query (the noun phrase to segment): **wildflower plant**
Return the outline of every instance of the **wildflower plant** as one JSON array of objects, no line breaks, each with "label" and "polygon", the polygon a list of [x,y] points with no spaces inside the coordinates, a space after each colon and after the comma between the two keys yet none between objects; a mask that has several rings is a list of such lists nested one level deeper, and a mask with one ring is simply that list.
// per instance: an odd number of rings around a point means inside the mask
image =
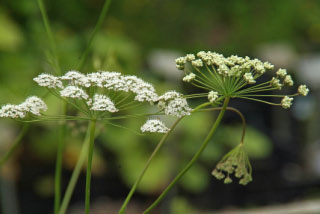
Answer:
[{"label": "wildflower plant", "polygon": [[[55,121],[80,120],[89,122],[87,133],[80,156],[72,175],[66,191],[62,200],[60,200],[62,154],[64,142],[59,139],[56,165],[54,214],[65,214],[85,158],[87,158],[85,205],[86,214],[90,214],[90,200],[91,170],[95,135],[97,122],[122,128],[126,128],[119,125],[114,121],[130,118],[148,118],[140,128],[141,133],[161,133],[163,136],[153,151],[121,207],[118,213],[125,214],[127,206],[150,164],[164,143],[184,117],[203,111],[220,111],[199,149],[187,164],[160,195],[143,213],[147,214],[160,203],[165,196],[192,166],[200,156],[216,131],[226,111],[233,111],[240,116],[243,126],[243,133],[239,144],[223,157],[212,172],[213,176],[227,184],[232,182],[232,174],[239,179],[240,184],[245,185],[252,181],[252,169],[244,147],[244,140],[246,124],[245,119],[240,111],[229,106],[230,100],[237,98],[260,102],[275,106],[280,106],[286,109],[290,108],[295,95],[307,96],[309,90],[306,85],[300,85],[296,94],[285,95],[271,94],[269,92],[280,90],[284,87],[292,87],[294,83],[291,77],[284,68],[273,73],[273,77],[268,81],[260,82],[260,77],[266,73],[271,73],[274,67],[271,63],[245,57],[232,56],[226,57],[218,53],[201,51],[195,55],[191,54],[176,59],[176,67],[185,73],[183,81],[204,90],[203,93],[184,95],[176,91],[170,90],[161,95],[157,93],[153,85],[136,76],[128,75],[113,71],[101,71],[90,73],[80,73],[87,58],[94,36],[100,27],[109,7],[111,0],[106,0],[104,4],[96,26],[90,39],[87,48],[81,57],[77,70],[72,70],[62,74],[55,43],[44,6],[42,0],[38,0],[39,7],[41,12],[50,43],[52,56],[51,65],[57,75],[42,73],[33,79],[40,87],[44,87],[48,92],[64,102],[63,110],[61,115],[50,115],[46,114],[48,107],[42,99],[36,96],[31,96],[19,104],[7,104],[0,107],[0,118],[9,118],[21,122]],[[158,109],[151,113],[136,114],[128,115],[126,109],[137,109],[144,104],[150,105]],[[177,118],[171,127],[167,127],[162,121],[153,118],[157,115],[169,115]],[[196,99],[198,98],[206,98],[207,102],[202,103],[194,108],[189,107],[187,99]],[[278,99],[275,103],[265,99],[271,97]],[[18,136],[19,141],[27,129],[23,129],[22,134]],[[61,125],[62,139],[64,127]],[[67,108],[74,110],[67,112]],[[6,154],[5,159],[9,158]]]},{"label": "wildflower plant", "polygon": [[[292,87],[294,84],[292,78],[285,69],[280,69],[273,73],[274,65],[268,62],[263,62],[258,59],[252,59],[248,57],[243,57],[235,56],[225,57],[220,53],[200,51],[196,55],[190,54],[176,59],[176,65],[177,69],[182,70],[185,74],[183,81],[203,90],[206,92],[183,96],[188,99],[205,98],[209,101],[203,103],[191,110],[191,114],[201,111],[219,110],[220,112],[199,149],[187,164],[164,190],[160,195],[143,213],[147,214],[158,205],[170,190],[183,176],[192,166],[202,153],[211,139],[220,123],[226,110],[230,110],[236,112],[241,118],[243,122],[243,134],[238,146],[237,146],[224,156],[212,172],[213,176],[220,180],[223,179],[225,184],[232,183],[231,175],[239,179],[239,184],[246,185],[252,180],[252,168],[245,150],[244,141],[246,123],[243,115],[238,110],[228,106],[231,99],[239,98],[263,103],[275,106],[280,106],[285,109],[290,108],[294,97],[300,95],[307,96],[309,90],[306,85],[299,85],[297,93],[286,95],[270,94],[270,92],[281,90],[284,87]],[[159,143],[150,157],[140,176],[135,183],[119,213],[124,214],[126,206],[132,195],[136,187],[139,183],[154,156],[155,156],[163,142],[166,140],[167,136],[181,120],[185,116],[190,114],[179,114],[180,117]],[[157,105],[164,106],[163,101],[167,101],[166,96],[175,97],[179,96],[173,92],[169,92],[163,96]],[[260,77],[267,73],[273,76],[270,80],[260,82]],[[273,102],[269,101],[270,96],[278,101]],[[164,112],[172,112],[168,110]],[[172,105],[167,104],[167,107]]]}]

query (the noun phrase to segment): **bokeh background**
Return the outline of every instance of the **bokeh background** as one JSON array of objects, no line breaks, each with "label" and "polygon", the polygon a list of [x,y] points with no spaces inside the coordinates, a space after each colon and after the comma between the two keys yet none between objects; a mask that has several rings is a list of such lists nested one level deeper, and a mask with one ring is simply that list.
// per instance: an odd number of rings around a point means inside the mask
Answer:
[{"label": "bokeh background", "polygon": [[[198,162],[154,213],[176,214],[211,213],[279,213],[294,213],[301,208],[300,213],[320,213],[320,134],[319,117],[320,55],[320,0],[239,0],[235,1],[227,0],[152,0],[122,0],[112,2],[108,15],[93,44],[92,50],[82,72],[90,72],[98,70],[115,70],[127,74],[135,74],[153,83],[159,92],[174,89],[183,93],[191,93],[199,91],[181,82],[182,73],[176,69],[174,59],[187,53],[195,53],[201,50],[218,51],[226,56],[234,54],[267,60],[279,67],[287,68],[294,78],[296,84],[307,84],[311,90],[310,96],[296,98],[293,107],[288,110],[248,101],[236,100],[230,104],[241,110],[247,119],[248,129],[245,143],[253,168],[253,182],[244,187],[234,183],[226,185],[211,176],[211,171],[219,159],[239,142],[241,131],[241,122],[236,114],[227,113],[214,138]],[[32,78],[42,72],[54,72],[48,61],[50,47],[36,0],[1,0],[0,5],[0,103],[18,103],[31,94],[42,96],[46,93],[33,82]],[[33,123],[21,145],[1,170],[0,194],[1,214],[11,214],[52,213],[54,188],[53,184],[58,124],[53,122]],[[93,166],[92,191],[92,213],[115,214],[143,166],[161,135],[150,135],[143,137],[121,129],[100,125]],[[139,213],[150,204],[198,148],[215,117],[211,112],[190,116],[177,128],[153,163],[128,209],[129,214]],[[64,73],[75,68],[91,34],[103,4],[103,0],[46,0],[45,3],[58,47],[58,53]],[[77,159],[87,123],[68,122],[68,137],[64,155],[63,176],[63,189],[65,189]],[[2,119],[0,123],[0,155],[6,152],[21,129],[22,124]],[[82,214],[84,202],[85,175],[83,171],[78,182],[68,214]],[[60,103],[48,95],[45,99],[52,113],[59,112]],[[141,119],[123,121],[123,125],[136,130],[145,122]],[[194,106],[198,103],[190,101],[190,105]],[[296,89],[287,89],[288,94]]]}]

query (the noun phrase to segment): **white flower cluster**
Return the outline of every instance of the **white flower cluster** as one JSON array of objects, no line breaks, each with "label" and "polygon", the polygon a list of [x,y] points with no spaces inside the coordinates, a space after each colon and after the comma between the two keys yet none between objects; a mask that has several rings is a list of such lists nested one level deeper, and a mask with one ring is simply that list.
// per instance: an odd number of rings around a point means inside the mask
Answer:
[{"label": "white flower cluster", "polygon": [[60,90],[60,95],[63,97],[78,99],[83,99],[87,100],[89,97],[87,93],[82,89],[76,86],[71,85],[69,86],[68,86],[61,91]]},{"label": "white flower cluster", "polygon": [[[251,59],[248,57],[241,57],[233,55],[229,57],[225,57],[221,54],[210,52],[201,51],[197,53],[197,58],[192,54],[187,54],[186,56],[177,58],[176,61],[176,67],[181,70],[184,70],[186,62],[190,62],[192,66],[197,69],[204,66],[204,64],[209,68],[213,68],[218,74],[224,77],[233,77],[243,78],[248,84],[252,84],[256,83],[256,79],[267,71],[272,69],[275,67],[268,62],[263,62],[258,59]],[[188,75],[182,80],[184,81],[189,82],[196,77]],[[287,84],[291,84],[288,78]]]},{"label": "white flower cluster", "polygon": [[303,96],[307,96],[309,92],[309,90],[306,85],[300,85],[298,88],[298,94]]},{"label": "white flower cluster", "polygon": [[104,111],[115,112],[119,111],[115,106],[115,105],[111,100],[110,98],[104,95],[99,94],[95,94],[92,103],[92,100],[88,101],[88,105],[92,107],[89,109],[96,111]]},{"label": "white flower cluster", "polygon": [[40,116],[40,111],[45,111],[47,110],[47,106],[44,102],[44,101],[39,98],[35,96],[30,96],[32,97],[27,98],[24,102],[18,105],[8,104],[5,105],[1,107],[0,112],[0,117],[13,118],[13,119],[22,118],[26,117],[27,113],[30,113],[35,115]]},{"label": "white flower cluster", "polygon": [[[292,79],[291,75],[289,75],[287,74],[287,70],[285,69],[280,68],[276,73],[277,77],[273,77],[270,83],[272,86],[278,89],[281,89],[283,85],[292,86],[293,86],[294,82]],[[282,84],[280,79],[284,80]]]},{"label": "white flower cluster", "polygon": [[190,82],[196,78],[196,75],[193,73],[191,73],[187,75],[183,78],[184,83],[185,82]]},{"label": "white flower cluster", "polygon": [[39,86],[51,88],[63,88],[63,84],[59,77],[56,77],[52,75],[43,73],[33,79],[34,81],[38,83]]},{"label": "white flower cluster", "polygon": [[271,79],[271,83],[270,81],[271,86],[272,86],[280,90],[281,90],[281,89],[283,85],[284,84],[281,84],[279,79],[274,77]]},{"label": "white flower cluster", "polygon": [[[274,69],[274,66],[268,62],[263,62],[258,59],[251,59],[248,57],[243,58],[235,55],[226,58],[221,54],[213,52],[209,52],[201,51],[197,53],[198,60],[193,54],[188,54],[184,57],[179,57],[176,61],[177,68],[183,70],[185,66],[186,62],[191,61],[191,64],[196,67],[202,67],[204,63],[209,66],[213,65],[217,67],[217,71],[222,75],[227,76],[231,76],[235,75],[239,76],[242,74],[249,72],[255,72],[259,74],[263,74],[268,70]],[[235,71],[234,66],[238,72],[233,72]]]},{"label": "white flower cluster", "polygon": [[[156,102],[158,98],[158,96],[153,86],[150,84],[135,76],[129,76],[123,75],[118,72],[100,71],[95,73],[83,74],[77,71],[72,70],[68,72],[64,75],[60,77],[56,77],[51,75],[45,74],[41,74],[33,79],[41,86],[51,88],[64,88],[60,93],[64,97],[88,99],[86,92],[79,87],[89,88],[87,87],[97,87],[104,88],[108,90],[119,91],[131,92],[136,93],[135,100],[141,102],[147,101],[151,103]],[[68,86],[64,87],[61,80],[68,81]]]},{"label": "white flower cluster", "polygon": [[278,76],[282,78],[284,78],[287,74],[287,70],[285,69],[280,68],[276,73],[277,75]]},{"label": "white flower cluster", "polygon": [[214,91],[210,91],[208,94],[208,98],[209,102],[213,103],[217,100],[219,96],[218,97],[218,92]]},{"label": "white flower cluster", "polygon": [[161,109],[163,109],[166,115],[170,115],[180,117],[182,117],[190,114],[192,110],[189,106],[186,99],[182,97],[184,96],[183,95],[175,91],[169,91],[159,97],[158,101],[158,107]]},{"label": "white flower cluster", "polygon": [[290,108],[292,104],[293,98],[291,98],[287,96],[285,96],[281,101],[281,106],[286,109]]},{"label": "white flower cluster", "polygon": [[153,132],[162,133],[167,133],[170,129],[166,127],[164,123],[162,121],[155,119],[150,119],[146,121],[141,128],[141,131],[144,132],[150,132],[155,133]]},{"label": "white flower cluster", "polygon": [[245,73],[243,76],[246,81],[248,84],[252,84],[256,83],[256,82],[253,77],[252,74],[253,73]]}]

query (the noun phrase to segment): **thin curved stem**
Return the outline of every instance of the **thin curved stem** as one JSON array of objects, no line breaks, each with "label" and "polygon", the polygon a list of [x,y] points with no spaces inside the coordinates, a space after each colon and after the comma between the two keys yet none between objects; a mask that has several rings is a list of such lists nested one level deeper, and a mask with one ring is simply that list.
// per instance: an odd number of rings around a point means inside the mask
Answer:
[{"label": "thin curved stem", "polygon": [[126,208],[129,202],[137,188],[141,181],[150,164],[154,157],[158,152],[168,137],[174,129],[183,118],[183,117],[179,118],[178,118],[172,126],[171,125],[170,131],[167,132],[161,139],[152,153],[145,165],[141,173],[134,184],[126,198],[119,212],[119,214],[125,214]]},{"label": "thin curved stem", "polygon": [[91,49],[92,44],[93,40],[95,37],[100,28],[101,28],[103,21],[105,18],[111,3],[111,0],[106,0],[104,4],[101,12],[95,27],[91,36],[88,43],[86,48],[82,55],[81,55],[79,64],[77,67],[78,70],[80,70],[82,69],[84,65],[88,55]]},{"label": "thin curved stem", "polygon": [[17,136],[9,150],[7,151],[3,157],[1,157],[0,162],[0,166],[1,168],[3,164],[6,163],[6,162],[11,156],[15,151],[22,141],[21,141],[23,137],[24,137],[27,132],[29,128],[29,124],[25,124],[22,129],[18,136]]},{"label": "thin curved stem", "polygon": [[259,102],[267,104],[272,105],[278,106],[282,104],[280,104],[274,103],[258,99],[248,97],[242,96],[237,96],[238,98],[250,100]]},{"label": "thin curved stem", "polygon": [[71,178],[68,185],[62,201],[61,206],[58,213],[61,214],[65,214],[67,209],[72,195],[76,184],[78,179],[83,165],[86,159],[87,155],[87,153],[90,141],[89,139],[90,135],[90,127],[89,125],[87,131],[83,144],[78,160],[72,173]]},{"label": "thin curved stem", "polygon": [[91,180],[91,172],[93,155],[94,145],[95,130],[96,124],[96,120],[92,120],[90,123],[90,141],[88,153],[87,171],[86,174],[86,181],[85,200],[85,213],[88,214],[90,213],[90,198]]},{"label": "thin curved stem", "polygon": [[155,202],[150,205],[143,213],[144,214],[149,214],[151,210],[157,206],[166,195],[173,187],[182,177],[192,166],[195,162],[200,156],[206,147],[216,130],[220,123],[228,105],[230,98],[226,96],[224,103],[220,112],[216,120],[204,141],[203,142],[200,148],[193,157],[190,161],[179,173],[174,179],[168,186],[155,201]]},{"label": "thin curved stem", "polygon": [[[243,129],[242,130],[241,142],[243,145],[246,129],[246,121],[244,116],[238,109],[231,107],[227,107],[226,110],[228,111],[232,111],[238,114],[240,117],[242,121],[242,125]],[[209,108],[197,111],[198,112],[209,111],[222,110],[222,107],[217,107],[215,108]]]}]

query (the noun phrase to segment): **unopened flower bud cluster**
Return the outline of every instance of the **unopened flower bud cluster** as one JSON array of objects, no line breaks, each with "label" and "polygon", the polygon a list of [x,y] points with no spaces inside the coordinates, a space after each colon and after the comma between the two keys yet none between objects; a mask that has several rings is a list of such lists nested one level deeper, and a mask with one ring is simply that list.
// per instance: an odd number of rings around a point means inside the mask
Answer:
[{"label": "unopened flower bud cluster", "polygon": [[[233,55],[229,57],[225,57],[221,54],[209,51],[207,52],[201,51],[196,54],[187,54],[186,56],[176,59],[176,65],[178,69],[185,70],[186,75],[182,80],[209,91],[208,96],[209,101],[212,102],[218,97],[212,95],[212,91],[215,91],[222,96],[226,96],[235,98],[237,97],[245,99],[249,99],[266,103],[261,99],[265,95],[261,95],[261,92],[265,91],[269,91],[277,89],[281,90],[283,86],[293,86],[294,82],[292,78],[285,69],[280,68],[275,72],[275,76],[268,82],[257,84],[257,79],[267,71],[275,68],[270,62],[263,62],[258,59],[252,59],[248,57],[241,57]],[[292,105],[293,97],[299,95],[305,96],[308,94],[309,90],[305,84],[298,87],[298,93],[293,95],[283,95],[283,98],[280,103],[273,103],[276,105],[280,105],[286,109]],[[189,71],[186,67],[186,63],[190,63],[194,67],[194,72]],[[255,91],[260,93],[257,98],[254,98]]]}]

